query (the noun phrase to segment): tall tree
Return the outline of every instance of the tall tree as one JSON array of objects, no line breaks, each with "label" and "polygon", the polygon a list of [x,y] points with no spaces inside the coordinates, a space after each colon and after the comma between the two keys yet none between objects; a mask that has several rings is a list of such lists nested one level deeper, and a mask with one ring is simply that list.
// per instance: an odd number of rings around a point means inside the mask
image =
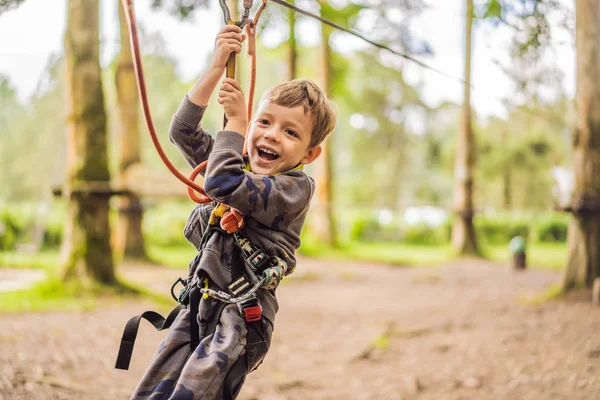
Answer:
[{"label": "tall tree", "polygon": [[[333,153],[332,155],[331,136],[322,143],[322,154],[314,165],[317,171],[316,206],[313,212],[314,217],[314,232],[324,244],[336,246],[337,245],[333,207],[334,203],[332,185],[333,187]],[[319,71],[321,88],[329,95],[331,95],[331,51],[329,42],[331,33],[331,28],[321,23],[321,51],[320,64],[321,66]],[[331,7],[327,4],[327,0],[318,0],[321,7],[321,15],[324,19],[329,17]]]},{"label": "tall tree", "polygon": [[[128,168],[141,162],[140,149],[139,104],[136,79],[130,41],[130,34],[123,7],[122,2],[117,0],[119,12],[121,50],[116,62],[115,79],[119,118],[120,147],[119,162],[119,182],[125,182]],[[124,257],[146,259],[147,255],[142,232],[143,208],[139,196],[132,195],[119,198],[119,223],[117,233],[117,245],[119,250],[123,252]]]},{"label": "tall tree", "polygon": [[566,289],[578,286],[590,286],[595,278],[600,276],[600,0],[576,0],[576,6],[577,92],[576,96],[577,122],[572,135],[573,167],[575,180],[572,198],[572,207],[574,214],[569,227],[568,238],[569,255],[563,283]]},{"label": "tall tree", "polygon": [[461,125],[458,133],[455,160],[455,173],[454,206],[457,213],[452,230],[452,243],[455,250],[461,255],[474,254],[478,252],[476,237],[473,221],[473,192],[475,156],[475,139],[472,127],[470,98],[471,80],[471,49],[473,17],[473,0],[466,0],[465,58],[464,99]]},{"label": "tall tree", "polygon": [[[294,80],[297,76],[297,58],[298,60],[297,42],[295,33],[296,19],[295,12],[289,8],[287,12],[289,34],[288,43],[288,73],[287,80]],[[290,4],[295,4],[294,0],[289,0]]]},{"label": "tall tree", "polygon": [[65,45],[69,116],[68,149],[68,168],[65,189],[69,207],[61,253],[62,275],[65,280],[78,278],[84,281],[94,280],[107,284],[116,283],[110,238],[109,213],[109,177],[106,136],[106,117],[102,87],[99,53],[99,0],[68,0],[68,20],[65,35]]}]

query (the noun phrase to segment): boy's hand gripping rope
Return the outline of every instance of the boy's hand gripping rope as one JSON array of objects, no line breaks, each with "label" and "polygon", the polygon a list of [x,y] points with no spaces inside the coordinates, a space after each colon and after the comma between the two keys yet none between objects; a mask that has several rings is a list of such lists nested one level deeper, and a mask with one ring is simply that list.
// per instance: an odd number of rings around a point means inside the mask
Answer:
[{"label": "boy's hand gripping rope", "polygon": [[[206,161],[197,166],[188,178],[181,174],[169,160],[158,139],[152,119],[148,102],[147,93],[141,58],[136,20],[133,5],[133,0],[122,0],[122,3],[129,28],[132,51],[134,59],[134,67],[136,75],[139,95],[141,100],[145,118],[153,144],[162,160],[175,177],[188,186],[188,194],[191,199],[198,203],[208,203],[212,201],[206,194],[203,188],[194,181],[198,174],[206,168]],[[262,0],[262,4],[257,12],[253,21],[248,19],[250,10],[252,6],[252,0],[243,0],[244,9],[241,20],[236,22],[231,20],[229,10],[225,0],[219,0],[224,12],[226,23],[234,23],[243,28],[248,22],[253,30],[254,29],[266,5],[266,0]],[[256,67],[255,60],[255,46],[250,49],[250,45],[248,51],[252,61],[248,106],[249,121],[252,111],[252,100],[254,92]],[[233,78],[235,74],[235,53],[232,53],[227,64],[227,76]],[[236,216],[232,217],[237,220]]]}]

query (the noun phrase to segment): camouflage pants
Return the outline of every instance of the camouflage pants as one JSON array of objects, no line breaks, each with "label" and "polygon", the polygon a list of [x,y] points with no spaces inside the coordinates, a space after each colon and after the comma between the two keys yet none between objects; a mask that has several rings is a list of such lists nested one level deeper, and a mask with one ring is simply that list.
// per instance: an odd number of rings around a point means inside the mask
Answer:
[{"label": "camouflage pants", "polygon": [[[132,400],[225,400],[234,399],[238,395],[247,373],[258,367],[267,352],[272,331],[271,324],[264,320],[247,325],[239,313],[235,304],[226,305],[219,315],[214,315],[216,299],[201,299],[198,316],[200,328],[200,342],[193,352],[191,348],[190,321],[190,309],[181,310],[163,342],[160,345],[151,363],[131,397]],[[204,335],[207,323],[212,318],[219,318],[215,331]]]}]

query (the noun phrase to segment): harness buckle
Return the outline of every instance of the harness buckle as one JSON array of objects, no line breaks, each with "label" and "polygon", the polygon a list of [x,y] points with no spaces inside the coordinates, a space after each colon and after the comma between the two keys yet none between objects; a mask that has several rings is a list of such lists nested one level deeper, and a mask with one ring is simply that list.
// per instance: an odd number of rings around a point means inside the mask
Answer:
[{"label": "harness buckle", "polygon": [[262,313],[263,309],[259,301],[256,297],[254,297],[244,301],[236,303],[241,316],[245,319],[246,322],[253,322],[260,321],[262,317]]},{"label": "harness buckle", "polygon": [[253,272],[260,271],[264,270],[264,265],[270,263],[270,257],[261,249],[259,248],[246,259],[248,265]]}]

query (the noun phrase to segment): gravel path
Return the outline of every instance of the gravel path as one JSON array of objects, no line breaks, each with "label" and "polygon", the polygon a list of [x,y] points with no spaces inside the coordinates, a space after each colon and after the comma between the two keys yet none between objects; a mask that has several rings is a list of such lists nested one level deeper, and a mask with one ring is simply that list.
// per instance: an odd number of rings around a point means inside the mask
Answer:
[{"label": "gravel path", "polygon": [[[270,352],[259,370],[249,376],[240,396],[240,400],[373,399],[600,399],[600,309],[581,296],[546,303],[540,306],[525,305],[522,299],[545,290],[560,278],[556,273],[538,270],[515,273],[505,266],[479,260],[461,260],[438,267],[406,269],[366,264],[335,263],[301,258],[295,274],[284,282],[278,292],[281,307]],[[127,399],[164,335],[143,322],[129,372],[112,369],[123,326],[130,317],[154,306],[148,303],[128,301],[118,304],[108,303],[91,312],[12,315],[0,315],[0,400],[77,399]],[[166,292],[174,278],[183,272],[150,267],[130,266],[122,271],[127,277]]]}]

